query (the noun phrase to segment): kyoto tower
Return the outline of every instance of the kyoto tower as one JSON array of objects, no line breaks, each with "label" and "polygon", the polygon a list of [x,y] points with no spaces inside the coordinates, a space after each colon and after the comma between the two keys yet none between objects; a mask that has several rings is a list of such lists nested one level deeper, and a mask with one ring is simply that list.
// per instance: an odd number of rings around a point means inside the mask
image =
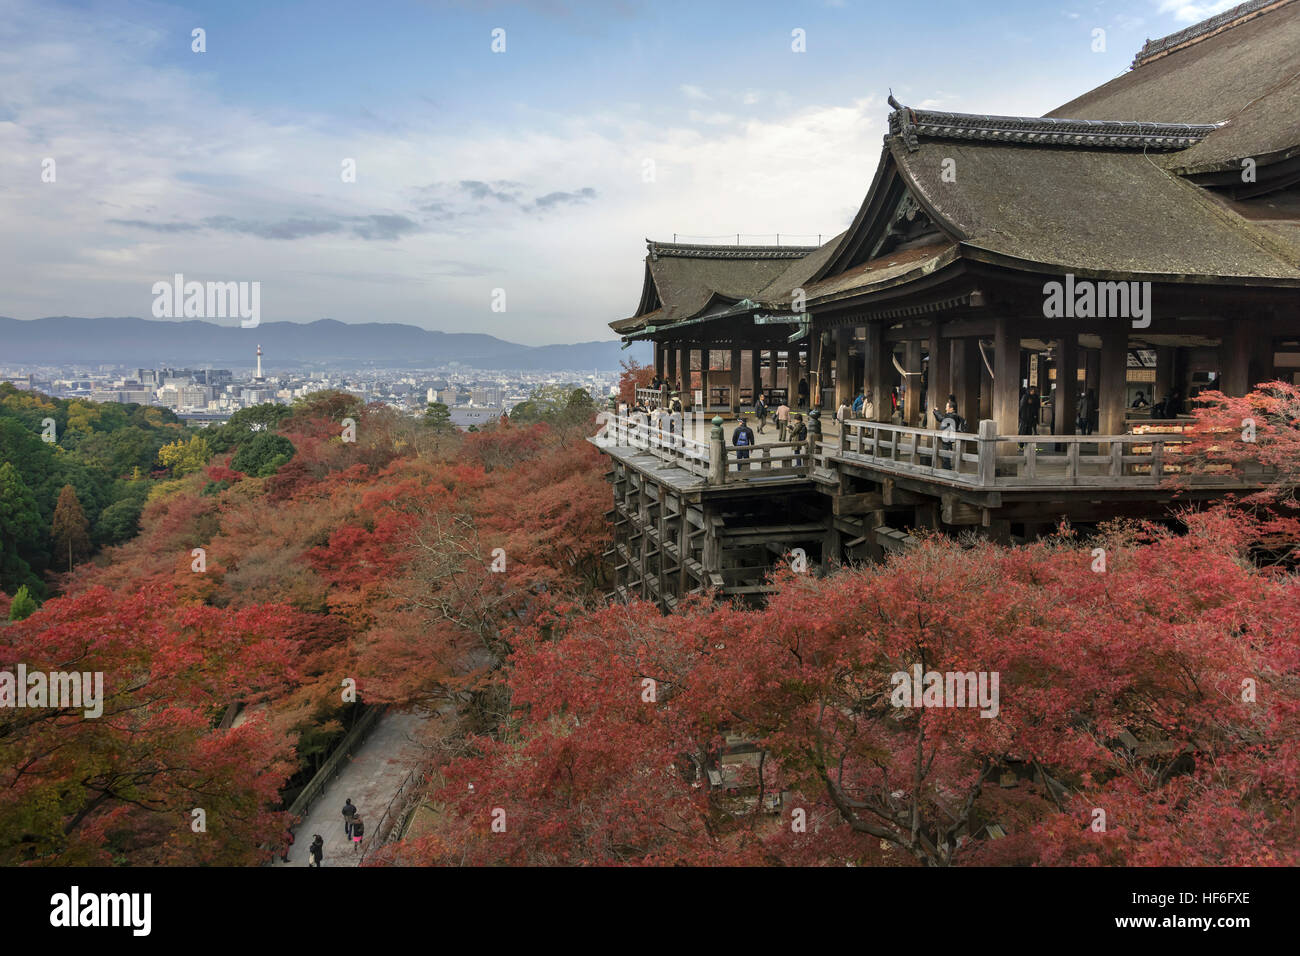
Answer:
[{"label": "kyoto tower", "polygon": [[260,344],[258,344],[256,353],[257,357],[256,379],[260,381],[263,377],[261,364],[262,350]]}]

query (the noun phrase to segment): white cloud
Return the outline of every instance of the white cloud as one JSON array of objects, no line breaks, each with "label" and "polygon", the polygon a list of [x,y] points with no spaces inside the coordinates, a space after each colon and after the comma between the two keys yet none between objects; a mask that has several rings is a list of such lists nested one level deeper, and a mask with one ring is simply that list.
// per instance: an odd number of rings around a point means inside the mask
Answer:
[{"label": "white cloud", "polygon": [[1195,23],[1239,5],[1240,0],[1212,0],[1212,2],[1187,2],[1187,0],[1160,0],[1159,12],[1163,14],[1172,13],[1177,21],[1189,23]]},{"label": "white cloud", "polygon": [[706,100],[710,99],[709,95],[700,87],[692,84],[683,84],[678,88],[687,98],[695,100]]}]

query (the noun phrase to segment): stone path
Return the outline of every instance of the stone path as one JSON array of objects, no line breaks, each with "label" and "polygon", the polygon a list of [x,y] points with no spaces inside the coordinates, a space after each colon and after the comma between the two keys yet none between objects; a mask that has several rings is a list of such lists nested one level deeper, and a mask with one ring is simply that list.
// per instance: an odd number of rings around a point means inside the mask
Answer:
[{"label": "stone path", "polygon": [[287,865],[277,858],[274,866],[307,866],[308,850],[315,833],[324,838],[323,866],[356,866],[362,854],[346,839],[341,808],[349,797],[360,812],[365,823],[364,846],[375,836],[374,829],[394,794],[423,755],[421,743],[432,728],[429,715],[422,713],[389,713],[380,718],[358,751],[336,779],[329,783],[323,795],[315,801],[304,820],[295,830],[295,842],[291,848]]}]

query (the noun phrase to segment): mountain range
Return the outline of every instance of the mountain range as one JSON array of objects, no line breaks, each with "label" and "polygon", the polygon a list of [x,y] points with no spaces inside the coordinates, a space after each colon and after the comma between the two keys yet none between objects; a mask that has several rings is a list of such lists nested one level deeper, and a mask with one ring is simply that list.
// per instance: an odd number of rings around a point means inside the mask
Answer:
[{"label": "mountain range", "polygon": [[344,323],[327,318],[307,323],[267,322],[250,329],[196,320],[165,321],[126,317],[83,318],[62,316],[28,320],[0,317],[0,366],[20,364],[47,365],[86,364],[240,367],[253,366],[257,347],[262,346],[264,371],[313,365],[348,366],[379,364],[402,368],[421,368],[457,362],[477,368],[526,371],[619,370],[620,361],[634,359],[644,364],[651,361],[651,346],[639,342],[623,351],[618,341],[595,341],[565,345],[525,346],[480,333],[448,333],[394,323]]}]

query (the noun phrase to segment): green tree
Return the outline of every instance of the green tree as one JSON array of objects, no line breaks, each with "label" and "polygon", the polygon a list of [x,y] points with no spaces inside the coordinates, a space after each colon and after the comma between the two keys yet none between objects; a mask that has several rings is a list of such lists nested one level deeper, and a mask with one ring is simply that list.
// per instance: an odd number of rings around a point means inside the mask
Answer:
[{"label": "green tree", "polygon": [[448,407],[442,402],[431,402],[427,404],[424,419],[425,423],[434,429],[440,431],[447,431],[453,427]]},{"label": "green tree", "polygon": [[43,525],[35,497],[16,468],[7,461],[0,464],[0,589],[7,591],[24,584],[34,584],[39,591],[44,592],[39,580],[35,577],[25,557],[38,545]]},{"label": "green tree", "polygon": [[38,604],[31,594],[27,586],[23,585],[19,587],[12,601],[9,612],[9,621],[20,621],[25,619],[37,610]]},{"label": "green tree", "polygon": [[95,525],[94,539],[101,545],[112,545],[119,544],[133,537],[139,531],[139,522],[142,510],[142,501],[134,498],[124,498],[110,505],[102,511]]},{"label": "green tree", "polygon": [[241,444],[232,462],[232,468],[247,475],[258,477],[264,477],[274,474],[280,466],[291,460],[296,450],[292,443],[283,436],[267,432],[260,432],[251,439]]}]

